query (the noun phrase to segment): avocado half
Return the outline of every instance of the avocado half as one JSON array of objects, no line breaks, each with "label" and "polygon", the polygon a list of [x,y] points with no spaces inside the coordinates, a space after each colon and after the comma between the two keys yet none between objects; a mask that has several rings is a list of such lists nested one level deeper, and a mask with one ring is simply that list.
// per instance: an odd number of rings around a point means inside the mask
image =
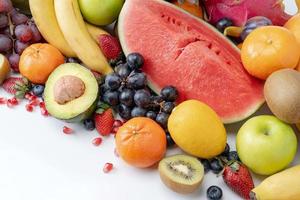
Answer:
[{"label": "avocado half", "polygon": [[[78,122],[83,120],[91,116],[95,109],[97,104],[98,94],[99,90],[97,81],[91,71],[79,64],[73,63],[67,63],[61,65],[54,70],[49,77],[47,81],[45,86],[44,97],[46,108],[51,115],[56,118],[70,122]],[[59,87],[64,87],[61,85],[57,85],[62,78],[70,76],[80,79],[84,85],[84,90],[81,96],[80,96],[62,104],[57,102],[56,94],[55,90]],[[68,86],[72,86],[73,82],[69,82]]]}]

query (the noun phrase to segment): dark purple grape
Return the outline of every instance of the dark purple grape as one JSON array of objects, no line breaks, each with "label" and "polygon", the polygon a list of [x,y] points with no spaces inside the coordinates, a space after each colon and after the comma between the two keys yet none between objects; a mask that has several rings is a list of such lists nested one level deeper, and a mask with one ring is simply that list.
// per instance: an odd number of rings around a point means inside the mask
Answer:
[{"label": "dark purple grape", "polygon": [[16,40],[15,43],[15,47],[14,47],[17,54],[21,55],[24,50],[29,46],[30,46],[30,43],[29,42],[25,43],[22,42],[18,40]]},{"label": "dark purple grape", "polygon": [[78,58],[71,57],[67,57],[69,58],[66,58],[66,62],[69,63],[78,63],[79,65],[80,61]]},{"label": "dark purple grape", "polygon": [[164,102],[162,105],[162,111],[168,114],[170,114],[175,107],[175,103],[171,102]]},{"label": "dark purple grape", "polygon": [[130,107],[127,106],[123,104],[120,104],[118,107],[118,112],[121,117],[126,120],[129,120],[131,117],[131,111]]},{"label": "dark purple grape", "polygon": [[0,3],[0,12],[2,13],[6,13],[10,12],[13,8],[13,6],[11,0],[1,0]]},{"label": "dark purple grape", "polygon": [[9,27],[5,27],[7,28],[1,29],[1,34],[2,34],[6,35],[10,37],[11,36],[10,32],[10,28]]},{"label": "dark purple grape", "polygon": [[146,117],[154,120],[156,119],[157,113],[153,111],[149,111],[146,113]]},{"label": "dark purple grape", "polygon": [[119,99],[120,103],[121,103],[127,106],[132,106],[134,102],[134,91],[130,89],[125,88],[125,90],[124,88],[120,94]]},{"label": "dark purple grape", "polygon": [[2,52],[3,53],[8,51],[12,49],[13,46],[12,41],[7,35],[1,34],[0,35],[0,52]]},{"label": "dark purple grape", "polygon": [[136,92],[134,96],[134,101],[136,105],[140,107],[145,108],[149,105],[151,101],[150,97],[151,97],[150,93],[146,90],[144,89],[143,89],[136,91]]},{"label": "dark purple grape", "polygon": [[121,64],[116,67],[115,70],[118,75],[123,79],[127,78],[131,72],[131,71],[126,63],[125,64]]},{"label": "dark purple grape", "polygon": [[140,69],[143,65],[144,63],[144,59],[142,55],[138,53],[132,53],[128,55],[127,58],[127,62],[129,66],[132,70]]},{"label": "dark purple grape", "polygon": [[30,28],[32,32],[33,36],[32,38],[32,42],[36,43],[41,41],[42,39],[41,33],[39,31],[35,24],[30,24]]},{"label": "dark purple grape", "polygon": [[163,88],[160,93],[161,97],[166,101],[175,102],[178,97],[178,93],[177,89],[173,86],[167,86]]},{"label": "dark purple grape", "polygon": [[131,112],[131,116],[134,118],[135,117],[144,117],[145,116],[147,111],[145,109],[138,107],[134,107]]},{"label": "dark purple grape", "polygon": [[269,19],[263,16],[257,16],[249,19],[246,23],[241,34],[241,39],[244,40],[245,40],[248,35],[254,30],[259,27],[272,25],[272,21]]},{"label": "dark purple grape", "polygon": [[1,29],[7,27],[9,24],[8,18],[6,14],[0,14],[0,27]]},{"label": "dark purple grape", "polygon": [[158,114],[156,118],[156,122],[162,126],[163,128],[167,128],[167,124],[169,116],[169,115],[163,112],[162,112]]},{"label": "dark purple grape", "polygon": [[222,33],[223,33],[226,28],[233,25],[233,21],[231,19],[227,18],[223,18],[219,20],[216,24],[217,25],[215,25],[218,30]]},{"label": "dark purple grape", "polygon": [[27,16],[21,13],[15,12],[14,11],[11,15],[11,18],[14,25],[16,25],[25,24],[29,19]]},{"label": "dark purple grape", "polygon": [[8,58],[10,64],[13,71],[15,72],[19,72],[19,64],[20,56],[18,54],[12,53],[14,54],[11,54]]},{"label": "dark purple grape", "polygon": [[20,24],[15,27],[15,34],[16,38],[22,42],[27,43],[25,42],[29,42],[33,37],[33,34],[29,26],[24,24]]},{"label": "dark purple grape", "polygon": [[128,88],[137,89],[141,89],[145,87],[146,86],[147,78],[146,80],[146,75],[143,73],[138,73],[134,72],[130,74],[127,79],[127,86]]},{"label": "dark purple grape", "polygon": [[118,96],[119,98],[119,93],[117,91],[113,91],[110,90],[106,91],[103,95],[103,101],[111,105],[111,106],[115,106],[119,103]]},{"label": "dark purple grape", "polygon": [[106,86],[112,90],[115,90],[119,88],[121,83],[121,79],[120,78],[116,73],[114,73],[107,75],[105,78],[105,84],[108,85]]}]

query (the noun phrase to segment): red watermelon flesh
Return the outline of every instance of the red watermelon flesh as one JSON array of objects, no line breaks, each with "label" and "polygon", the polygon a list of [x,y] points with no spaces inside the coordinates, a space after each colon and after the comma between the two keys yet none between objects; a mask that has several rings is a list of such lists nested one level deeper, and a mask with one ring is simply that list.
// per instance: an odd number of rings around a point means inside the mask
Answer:
[{"label": "red watermelon flesh", "polygon": [[197,99],[207,104],[215,110],[222,119],[224,123],[230,123],[242,120],[255,112],[264,101],[263,92],[263,83],[249,75],[245,70],[241,62],[240,53],[236,47],[221,34],[205,22],[166,2],[159,0],[126,0],[120,15],[118,23],[118,32],[121,44],[125,53],[138,52],[144,56],[145,62],[143,69],[148,77],[150,87],[158,93],[163,86],[172,85],[176,86],[180,94],[180,100],[191,99]]}]

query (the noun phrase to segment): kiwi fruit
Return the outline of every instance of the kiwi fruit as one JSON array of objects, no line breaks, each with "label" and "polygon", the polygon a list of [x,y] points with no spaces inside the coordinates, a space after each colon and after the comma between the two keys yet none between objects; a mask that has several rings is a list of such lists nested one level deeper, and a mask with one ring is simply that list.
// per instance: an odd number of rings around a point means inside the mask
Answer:
[{"label": "kiwi fruit", "polygon": [[204,174],[204,168],[200,161],[196,158],[190,156],[184,155],[174,155],[176,156],[167,157],[160,161],[158,169],[159,169],[160,177],[163,183],[168,187],[174,191],[178,193],[185,194],[191,193],[198,189],[202,181]]},{"label": "kiwi fruit", "polygon": [[300,72],[292,69],[284,69],[275,72],[269,76],[265,83],[264,90],[264,95],[267,103],[270,109],[276,117],[288,123],[300,123]]},{"label": "kiwi fruit", "polygon": [[10,66],[9,62],[5,56],[1,54],[0,55],[0,85],[2,84],[5,79],[6,79],[10,72]]}]

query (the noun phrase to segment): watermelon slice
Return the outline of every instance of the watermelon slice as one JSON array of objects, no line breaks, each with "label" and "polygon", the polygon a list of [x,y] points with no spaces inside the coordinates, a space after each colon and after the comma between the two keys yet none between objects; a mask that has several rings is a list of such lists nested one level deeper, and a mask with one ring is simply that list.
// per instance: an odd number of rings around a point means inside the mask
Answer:
[{"label": "watermelon slice", "polygon": [[148,76],[149,84],[154,91],[159,92],[161,88],[168,85],[175,85],[179,91],[181,101],[188,99],[197,99],[207,104],[215,110],[222,119],[224,123],[232,123],[245,119],[256,111],[264,101],[263,92],[263,82],[250,76],[245,70],[242,64],[239,50],[212,26],[169,3],[161,0],[126,0],[119,17],[118,26],[118,32],[121,44],[125,53],[138,52],[144,56],[145,62],[143,69]]}]

